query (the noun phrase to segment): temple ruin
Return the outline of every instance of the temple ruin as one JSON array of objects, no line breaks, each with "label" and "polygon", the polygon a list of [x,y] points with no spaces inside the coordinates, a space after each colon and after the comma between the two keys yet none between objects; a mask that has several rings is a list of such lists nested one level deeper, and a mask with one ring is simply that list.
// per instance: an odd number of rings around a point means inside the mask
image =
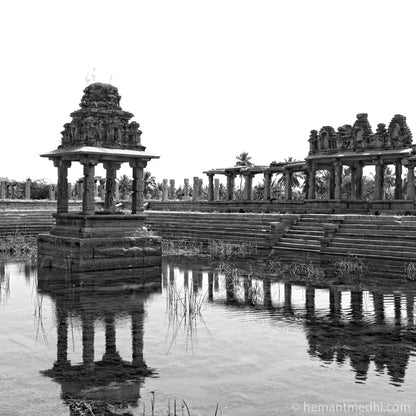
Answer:
[{"label": "temple ruin", "polygon": [[[145,216],[143,212],[143,170],[150,160],[158,157],[145,151],[146,147],[141,144],[141,133],[138,122],[129,120],[134,116],[120,107],[120,96],[116,87],[108,84],[94,83],[85,88],[79,109],[71,114],[72,121],[64,125],[61,144],[56,150],[40,155],[53,161],[58,173],[56,223],[49,234],[41,234],[38,238],[38,256],[41,267],[66,268],[75,271],[98,270],[152,266],[161,262],[161,239],[143,230]],[[131,213],[117,212],[115,202],[116,174],[122,163],[128,163],[132,169],[133,182],[131,200]],[[68,170],[74,162],[79,162],[83,167],[82,208],[81,212],[68,212]],[[95,195],[95,168],[101,162],[106,172],[104,205],[103,210],[96,212]]]}]

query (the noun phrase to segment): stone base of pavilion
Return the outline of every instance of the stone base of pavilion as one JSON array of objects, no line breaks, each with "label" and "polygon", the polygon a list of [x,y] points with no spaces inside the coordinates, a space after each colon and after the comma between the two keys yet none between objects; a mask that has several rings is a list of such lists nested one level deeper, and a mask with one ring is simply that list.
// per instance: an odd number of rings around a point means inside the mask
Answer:
[{"label": "stone base of pavilion", "polygon": [[145,216],[141,214],[104,214],[98,213],[91,215],[87,215],[79,213],[55,214],[56,224],[49,234],[39,234],[38,239],[38,264],[40,268],[52,268],[75,272],[138,268],[154,266],[160,266],[162,261],[161,238],[143,230]]}]

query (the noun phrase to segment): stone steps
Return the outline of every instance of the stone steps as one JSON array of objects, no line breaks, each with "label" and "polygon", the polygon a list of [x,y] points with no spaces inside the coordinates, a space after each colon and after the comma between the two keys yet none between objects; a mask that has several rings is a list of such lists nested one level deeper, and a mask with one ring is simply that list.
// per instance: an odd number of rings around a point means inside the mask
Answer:
[{"label": "stone steps", "polygon": [[210,241],[222,241],[239,244],[244,243],[244,244],[251,243],[264,248],[269,247],[270,243],[270,222],[277,221],[283,216],[279,214],[250,214],[228,213],[208,213],[153,211],[146,211],[147,217],[145,223],[152,231],[166,239],[173,240],[183,240],[206,243]]},{"label": "stone steps", "polygon": [[386,259],[390,258],[411,261],[416,261],[416,252],[406,251],[394,251],[387,248],[383,250],[371,248],[360,248],[357,246],[344,247],[334,246],[331,245],[321,252],[325,254],[329,254],[341,256],[352,255],[356,255],[362,257]]},{"label": "stone steps", "polygon": [[23,211],[0,211],[0,236],[13,235],[17,233],[23,235],[34,236],[40,233],[48,232],[54,224],[54,219],[51,211],[27,210]]},{"label": "stone steps", "polygon": [[386,244],[389,243],[385,240],[375,240],[371,239],[361,240],[354,239],[352,246],[352,241],[340,238],[334,238],[329,245],[332,247],[343,247],[347,249],[356,247],[360,249],[364,248],[375,249],[379,251],[401,251],[416,252],[416,243],[414,242],[408,245],[402,244]]}]

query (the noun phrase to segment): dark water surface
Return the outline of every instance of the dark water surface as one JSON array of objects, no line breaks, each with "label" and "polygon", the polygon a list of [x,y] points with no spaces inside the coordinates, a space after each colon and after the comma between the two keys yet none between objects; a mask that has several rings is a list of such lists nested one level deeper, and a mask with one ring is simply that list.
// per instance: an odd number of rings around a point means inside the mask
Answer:
[{"label": "dark water surface", "polygon": [[[168,401],[185,399],[193,415],[214,415],[217,402],[224,415],[393,414],[416,414],[416,337],[414,307],[416,284],[399,283],[343,286],[320,288],[281,281],[257,273],[225,275],[216,269],[218,263],[205,264],[165,260],[162,269],[130,272],[112,272],[71,276],[53,274],[37,275],[36,269],[22,262],[0,261],[0,415],[70,415],[69,405],[73,399],[104,400],[117,406],[122,405],[136,415],[142,415],[144,402],[148,415],[154,391],[156,414],[167,414]],[[136,285],[138,273],[146,285]]]}]

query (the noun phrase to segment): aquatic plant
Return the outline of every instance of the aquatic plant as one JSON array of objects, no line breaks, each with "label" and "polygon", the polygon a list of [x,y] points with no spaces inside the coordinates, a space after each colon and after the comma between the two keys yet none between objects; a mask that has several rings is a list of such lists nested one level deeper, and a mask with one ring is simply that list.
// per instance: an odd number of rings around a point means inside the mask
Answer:
[{"label": "aquatic plant", "polygon": [[203,253],[202,243],[198,243],[194,241],[182,240],[165,240],[165,238],[162,242],[162,251],[163,255],[171,256],[175,256],[194,257],[201,256],[205,253]]},{"label": "aquatic plant", "polygon": [[[96,401],[80,399],[76,399],[66,398],[65,400],[71,411],[71,416],[132,416],[133,414],[130,406],[115,405],[96,400]],[[167,413],[163,412],[163,415],[170,416],[193,416],[190,407],[184,399],[178,401],[175,399],[169,399],[167,405]],[[136,414],[142,416],[152,416],[161,415],[162,413],[158,412],[156,413],[155,407],[156,403],[155,392],[151,391],[150,410],[147,411],[144,401],[140,400],[138,404],[139,410]],[[222,412],[217,403],[213,416],[221,416]]]},{"label": "aquatic plant", "polygon": [[416,281],[416,263],[414,262],[410,262],[405,264],[404,269],[406,279],[410,281]]},{"label": "aquatic plant", "polygon": [[268,260],[267,263],[265,270],[270,273],[277,273],[282,271],[283,267],[283,265],[281,261],[277,260]]},{"label": "aquatic plant", "polygon": [[334,264],[336,271],[342,275],[356,274],[361,275],[365,272],[365,267],[362,259],[355,256],[351,256],[347,258],[341,258],[335,261]]},{"label": "aquatic plant", "polygon": [[162,240],[162,251],[163,255],[173,256],[196,257],[206,257],[228,259],[236,257],[237,258],[245,257],[257,254],[258,248],[256,244],[250,243],[232,243],[219,240],[215,240],[204,243],[199,241],[189,240],[185,240]]},{"label": "aquatic plant", "polygon": [[311,261],[307,263],[301,263],[293,262],[288,264],[283,267],[284,273],[288,274],[290,279],[312,284],[322,283],[322,282],[325,277],[325,273],[323,269],[318,265]]},{"label": "aquatic plant", "polygon": [[208,250],[209,254],[213,257],[225,258],[228,259],[232,257],[245,257],[257,254],[258,248],[256,244],[250,242],[246,243],[234,243],[226,242],[222,240],[214,240],[209,242],[208,246]]},{"label": "aquatic plant", "polygon": [[167,355],[176,340],[179,330],[183,330],[186,337],[186,350],[190,344],[192,349],[196,340],[195,335],[197,331],[198,320],[204,324],[205,324],[201,312],[202,305],[207,293],[201,294],[193,290],[193,285],[179,289],[178,288],[175,283],[168,285],[166,300],[166,307],[169,324],[168,331],[172,331],[172,335],[170,344],[167,353]]},{"label": "aquatic plant", "polygon": [[17,231],[16,233],[9,235],[4,236],[0,238],[0,255],[9,255],[19,257],[19,258],[36,259],[37,254],[37,250],[36,237],[32,236],[26,236]]}]

